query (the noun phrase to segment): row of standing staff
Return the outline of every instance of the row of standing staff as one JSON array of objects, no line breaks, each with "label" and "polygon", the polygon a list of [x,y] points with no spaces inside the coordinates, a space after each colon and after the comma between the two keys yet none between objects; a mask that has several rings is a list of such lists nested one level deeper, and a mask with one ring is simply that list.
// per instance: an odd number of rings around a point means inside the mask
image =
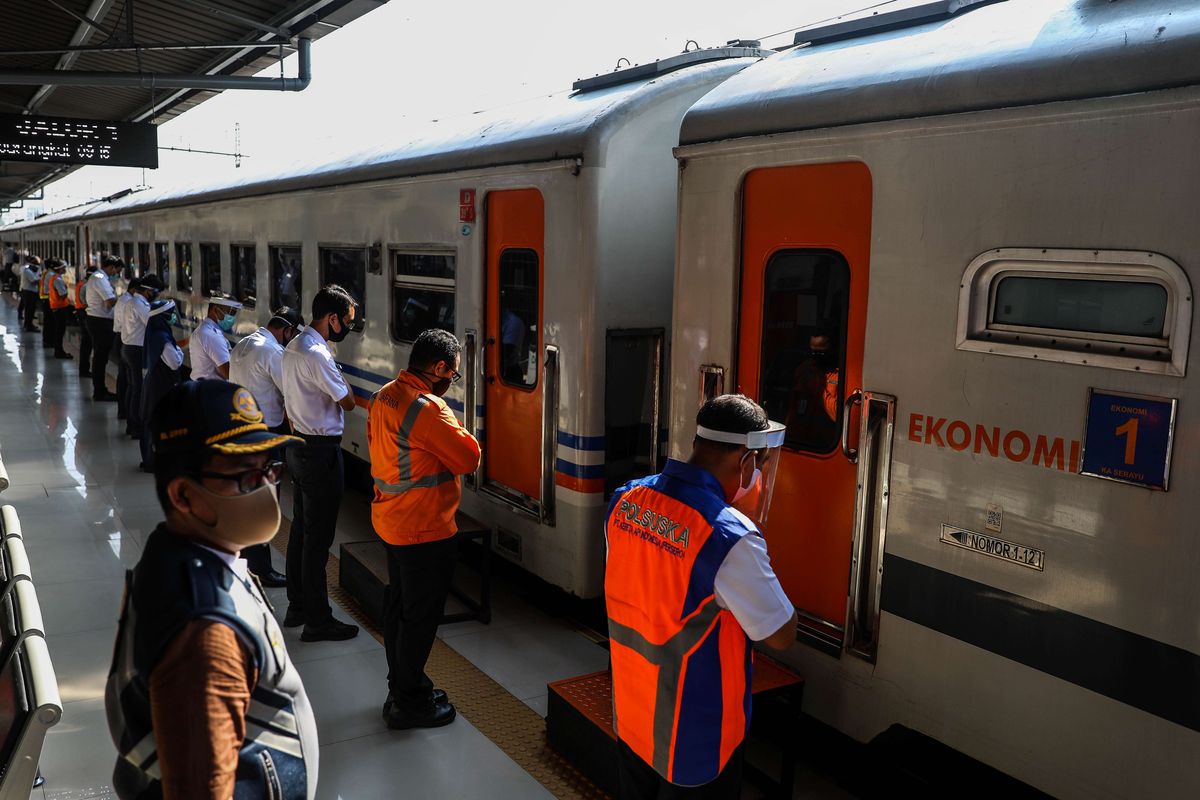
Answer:
[{"label": "row of standing staff", "polygon": [[[194,380],[176,387],[182,356],[170,333],[171,301],[147,301],[145,396],[160,393],[154,370],[173,375],[148,421],[156,482],[167,520],[150,538],[127,595],[106,704],[120,758],[113,778],[120,797],[313,797],[317,774],[315,723],[301,683],[289,663],[264,594],[245,581],[221,579],[222,569],[238,576],[239,554],[264,546],[280,526],[274,489],[283,467],[266,455],[283,444],[294,485],[293,523],[287,550],[289,604],[283,626],[303,626],[301,641],[338,640],[355,636],[358,628],[332,619],[324,571],[343,490],[341,435],[354,397],[327,345],[361,328],[358,304],[344,289],[330,285],[317,292],[309,326],[291,309],[277,309],[268,324],[230,349],[226,336],[239,303],[215,297],[189,343]],[[697,432],[688,461],[669,460],[663,473],[630,482],[613,494],[606,517],[608,613],[622,798],[730,798],[739,797],[744,738],[749,724],[753,640],[784,650],[794,639],[795,611],[776,579],[756,520],[764,519],[786,426],[770,421],[759,404],[738,394],[707,401],[697,415]],[[373,482],[372,525],[387,547],[389,587],[384,635],[389,675],[383,714],[389,728],[437,727],[455,719],[454,707],[424,672],[453,572],[461,477],[479,466],[480,446],[441,399],[459,375],[461,344],[447,331],[430,329],[414,341],[408,367],[372,397],[367,413]],[[231,697],[229,679],[250,656],[241,641],[258,643],[259,659],[236,683],[237,709],[210,700]],[[190,590],[162,577],[183,559]],[[156,706],[200,724],[155,723]],[[209,625],[222,617],[244,638]],[[179,632],[167,648],[161,639],[165,630]],[[99,284],[95,296],[105,308],[112,308]],[[147,659],[147,639],[157,644],[158,655]]]}]

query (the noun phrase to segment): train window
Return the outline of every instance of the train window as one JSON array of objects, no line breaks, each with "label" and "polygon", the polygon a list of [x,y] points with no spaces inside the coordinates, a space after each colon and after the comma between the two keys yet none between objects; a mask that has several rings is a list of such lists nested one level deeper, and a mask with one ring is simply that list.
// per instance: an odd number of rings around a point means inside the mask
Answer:
[{"label": "train window", "polygon": [[300,246],[272,245],[268,247],[271,275],[271,309],[287,305],[292,308],[301,309],[302,287],[302,250]]},{"label": "train window", "polygon": [[256,304],[256,248],[254,244],[246,245],[232,244],[231,249],[231,271],[233,296],[246,307],[253,308]]},{"label": "train window", "polygon": [[1052,361],[1182,376],[1185,372],[1190,329],[1192,297],[1188,278],[1174,261],[1154,253],[1091,250],[994,249],[973,260],[961,282],[957,349]]},{"label": "train window", "polygon": [[537,359],[538,340],[539,266],[538,254],[533,250],[512,248],[502,251],[499,260],[499,306],[501,339],[500,364],[501,378],[505,383],[524,388],[533,388],[537,383],[538,366]]},{"label": "train window", "polygon": [[154,269],[153,263],[151,257],[150,244],[143,242],[137,242],[137,260],[140,270],[140,275],[144,277],[153,273]]},{"label": "train window", "polygon": [[455,326],[455,287],[456,257],[454,253],[392,250],[392,317],[391,332],[394,340],[410,344],[424,330],[437,327],[453,333]]},{"label": "train window", "polygon": [[359,305],[357,318],[361,319],[366,317],[365,298],[366,270],[367,266],[367,251],[365,247],[354,248],[348,247],[321,247],[319,251],[320,263],[320,279],[321,285],[333,283],[341,286],[346,289]]},{"label": "train window", "polygon": [[212,296],[220,294],[222,290],[221,281],[220,246],[215,243],[199,243],[199,255],[201,274],[201,293],[205,296]]},{"label": "train window", "polygon": [[169,251],[168,244],[164,242],[157,242],[154,244],[155,256],[155,267],[158,276],[165,286],[169,284]]},{"label": "train window", "polygon": [[178,291],[190,292],[192,288],[192,255],[190,242],[177,242],[175,246],[176,262],[176,287]]},{"label": "train window", "polygon": [[787,250],[772,255],[764,272],[764,296],[759,395],[769,416],[787,424],[785,447],[816,453],[829,453],[838,445],[844,394],[843,381],[850,273],[848,264],[840,253],[823,250]]},{"label": "train window", "polygon": [[124,260],[127,266],[127,270],[130,278],[142,276],[141,266],[135,255],[134,243],[130,242],[125,242],[122,246],[122,252]]},{"label": "train window", "polygon": [[75,242],[68,240],[65,244],[65,252],[64,257],[70,265],[76,265]]},{"label": "train window", "polygon": [[1013,275],[998,279],[994,297],[991,319],[993,326],[1010,326],[1147,338],[1162,340],[1168,303],[1167,289],[1160,284],[1149,282]]}]

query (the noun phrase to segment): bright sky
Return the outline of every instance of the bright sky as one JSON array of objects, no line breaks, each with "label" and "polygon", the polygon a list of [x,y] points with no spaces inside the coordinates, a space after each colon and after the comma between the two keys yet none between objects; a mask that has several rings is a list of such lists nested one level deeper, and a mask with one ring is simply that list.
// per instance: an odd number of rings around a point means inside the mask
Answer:
[{"label": "bright sky", "polygon": [[[160,126],[159,145],[233,152],[235,123],[240,123],[242,166],[238,171],[232,158],[161,151],[158,170],[86,166],[47,188],[42,210],[53,211],[145,183],[156,188],[217,180],[312,159],[314,152],[332,157],[404,135],[432,120],[467,114],[569,89],[573,80],[612,70],[622,56],[637,64],[680,53],[689,40],[712,47],[736,38],[761,39],[767,48],[791,44],[792,33],[769,36],[872,4],[872,0],[756,0],[744,4],[722,0],[612,0],[600,5],[569,0],[518,0],[508,3],[422,3],[394,0],[313,44],[313,83],[303,92],[229,91]],[[24,209],[5,215],[4,222],[25,218]],[[295,75],[294,58],[284,63],[287,75]],[[277,65],[263,75],[278,75]]]}]

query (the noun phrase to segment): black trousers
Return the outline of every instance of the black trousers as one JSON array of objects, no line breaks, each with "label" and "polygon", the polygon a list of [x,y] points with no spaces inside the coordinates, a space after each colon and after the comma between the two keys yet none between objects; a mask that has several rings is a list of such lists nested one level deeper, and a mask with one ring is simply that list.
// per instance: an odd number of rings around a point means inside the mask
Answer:
[{"label": "black trousers", "polygon": [[54,339],[55,319],[48,298],[39,298],[39,302],[42,313],[42,343],[44,347],[52,347]]},{"label": "black trousers", "polygon": [[301,609],[307,624],[319,624],[332,618],[332,611],[328,600],[326,572],[329,550],[332,544],[344,488],[344,467],[340,443],[331,440],[326,442],[298,444],[287,447],[286,461],[293,483],[293,518],[286,559],[287,593],[290,607]]},{"label": "black trousers", "polygon": [[[116,385],[117,403],[117,419],[128,419],[129,411],[128,402],[129,374],[127,365],[124,359],[124,345],[119,336],[114,336],[113,351],[117,362],[118,372]],[[129,425],[127,421],[125,430],[129,431]]]},{"label": "black trousers", "polygon": [[113,328],[113,319],[88,315],[87,320],[87,326],[92,342],[91,376],[93,387],[93,396],[96,397],[107,393],[106,376],[106,369],[115,336]]},{"label": "black trousers", "polygon": [[142,369],[143,355],[143,347],[138,345],[123,344],[121,352],[121,358],[126,378],[125,406],[127,414],[127,420],[126,431],[131,435],[140,436],[144,422],[141,416],[141,400],[143,377]]},{"label": "black trousers", "polygon": [[80,329],[80,337],[79,368],[82,375],[86,376],[90,375],[90,364],[93,350],[91,338],[87,323],[87,315],[85,310],[81,309],[76,309],[76,321]]},{"label": "black trousers", "polygon": [[428,709],[432,701],[433,683],[424,670],[432,648],[457,561],[457,537],[450,538],[413,545],[386,545],[389,583],[384,623],[385,652],[388,665],[388,684],[396,705],[400,710],[416,712]]},{"label": "black trousers", "polygon": [[53,311],[54,323],[53,341],[54,351],[56,355],[63,354],[66,352],[63,347],[63,341],[66,328],[74,314],[74,309],[69,306]]},{"label": "black trousers", "polygon": [[696,787],[679,786],[666,781],[623,742],[618,740],[619,760],[619,800],[737,800],[741,794],[744,757],[744,745],[739,746],[731,755],[724,769],[712,782]]},{"label": "black trousers", "polygon": [[36,291],[26,290],[20,290],[20,310],[23,315],[23,326],[25,330],[34,330],[35,324],[35,316],[39,306],[39,299]]}]

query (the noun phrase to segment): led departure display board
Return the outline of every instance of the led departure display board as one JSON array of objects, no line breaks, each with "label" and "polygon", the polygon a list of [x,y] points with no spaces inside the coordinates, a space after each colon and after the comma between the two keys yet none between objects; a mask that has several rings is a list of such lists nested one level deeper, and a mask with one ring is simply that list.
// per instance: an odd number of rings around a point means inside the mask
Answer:
[{"label": "led departure display board", "polygon": [[0,161],[13,161],[157,168],[158,164],[157,129],[153,124],[11,114],[0,114]]}]

